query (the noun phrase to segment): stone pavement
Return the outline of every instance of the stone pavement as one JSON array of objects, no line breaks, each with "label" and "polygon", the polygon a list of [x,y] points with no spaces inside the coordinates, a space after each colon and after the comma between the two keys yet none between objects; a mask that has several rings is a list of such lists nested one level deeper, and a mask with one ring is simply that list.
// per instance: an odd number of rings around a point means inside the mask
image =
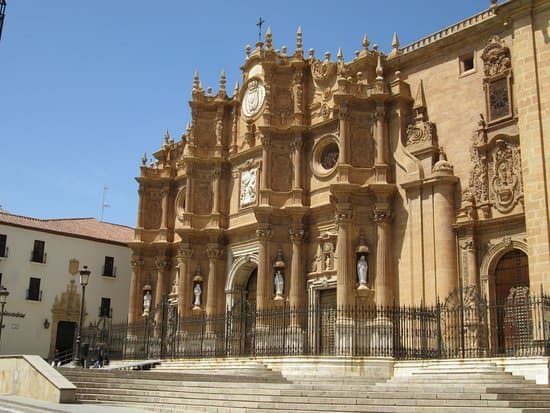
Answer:
[{"label": "stone pavement", "polygon": [[149,411],[134,408],[111,406],[103,404],[82,404],[78,403],[72,404],[61,404],[36,400],[17,396],[0,395],[0,413],[88,413],[146,413]]}]

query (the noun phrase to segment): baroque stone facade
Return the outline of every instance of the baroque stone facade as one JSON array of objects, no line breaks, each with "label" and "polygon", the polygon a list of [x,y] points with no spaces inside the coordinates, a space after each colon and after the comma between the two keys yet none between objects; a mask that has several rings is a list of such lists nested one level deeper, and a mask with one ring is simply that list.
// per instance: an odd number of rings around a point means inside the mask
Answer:
[{"label": "baroque stone facade", "polygon": [[[301,29],[297,32],[295,53],[275,49],[271,31],[252,48],[247,47],[243,70],[243,83],[229,97],[223,72],[217,94],[203,90],[197,73],[194,78],[191,105],[192,122],[177,142],[168,135],[149,166],[145,156],[139,178],[139,209],[133,251],[129,322],[141,319],[143,286],[151,285],[155,304],[167,295],[183,316],[199,312],[218,314],[234,307],[243,294],[260,310],[286,303],[293,307],[316,306],[323,291],[335,289],[337,306],[380,305],[415,305],[449,301],[460,287],[493,301],[505,298],[510,288],[540,285],[550,287],[550,224],[548,212],[550,149],[548,124],[550,58],[545,25],[550,16],[548,1],[511,0],[402,48],[394,35],[393,50],[385,55],[365,37],[360,51],[347,61],[339,50],[335,59],[303,50]],[[523,278],[509,285],[502,261],[511,251],[529,259]]]}]

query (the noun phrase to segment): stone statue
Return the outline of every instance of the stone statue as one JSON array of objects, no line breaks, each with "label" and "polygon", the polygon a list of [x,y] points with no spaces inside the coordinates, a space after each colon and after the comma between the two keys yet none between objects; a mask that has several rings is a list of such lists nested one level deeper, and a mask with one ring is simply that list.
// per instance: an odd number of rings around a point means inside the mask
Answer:
[{"label": "stone statue", "polygon": [[193,288],[194,299],[194,303],[193,303],[195,307],[200,307],[201,303],[201,299],[202,289],[200,283],[196,283],[194,289]]},{"label": "stone statue", "polygon": [[143,305],[144,315],[148,315],[151,309],[152,298],[151,291],[147,290],[143,298]]},{"label": "stone statue", "polygon": [[360,285],[365,285],[367,284],[367,280],[368,264],[365,255],[361,255],[357,263],[357,272],[358,280]]},{"label": "stone statue", "polygon": [[275,293],[276,297],[282,297],[284,290],[284,278],[281,270],[277,268],[274,278]]}]

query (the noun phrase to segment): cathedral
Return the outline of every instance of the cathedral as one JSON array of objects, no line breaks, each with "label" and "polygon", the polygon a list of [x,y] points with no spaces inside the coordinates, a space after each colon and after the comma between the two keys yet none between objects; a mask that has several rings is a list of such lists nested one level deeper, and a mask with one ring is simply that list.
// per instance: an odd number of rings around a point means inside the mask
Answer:
[{"label": "cathedral", "polygon": [[[394,33],[391,52],[384,53],[364,35],[360,49],[352,56],[320,54],[303,46],[301,28],[297,29],[294,51],[276,47],[271,30],[253,47],[247,46],[242,67],[242,83],[229,90],[222,72],[217,91],[204,90],[196,72],[190,102],[192,119],[179,141],[167,135],[150,164],[144,156],[139,175],[139,207],[134,238],[128,324],[141,322],[142,316],[166,301],[180,319],[221,316],[244,307],[258,312],[289,308],[309,312],[324,308],[350,309],[442,306],[478,300],[491,308],[517,295],[550,291],[550,53],[548,28],[550,2],[539,0],[511,0],[499,5],[493,0],[487,10],[403,47]],[[337,328],[353,324],[353,317],[333,317],[337,340],[345,344],[345,331]],[[308,331],[329,327],[304,320],[296,322]],[[391,317],[378,317],[385,329],[392,324]],[[158,310],[154,316],[157,323],[164,316]]]}]

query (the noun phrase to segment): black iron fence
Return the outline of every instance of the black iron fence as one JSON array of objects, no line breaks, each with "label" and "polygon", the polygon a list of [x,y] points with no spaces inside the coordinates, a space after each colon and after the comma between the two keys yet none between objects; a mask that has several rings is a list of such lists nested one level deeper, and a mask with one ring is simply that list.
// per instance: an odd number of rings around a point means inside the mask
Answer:
[{"label": "black iron fence", "polygon": [[97,327],[85,329],[82,342],[88,342],[91,347],[105,346],[111,359],[254,356],[344,355],[351,356],[394,357],[398,359],[414,359],[549,355],[550,319],[550,295],[530,295],[523,290],[512,291],[506,302],[490,305],[479,297],[462,294],[459,300],[451,300],[431,306],[393,306],[389,307],[361,306],[338,308],[333,306],[312,308],[290,308],[285,306],[259,311],[244,305],[236,306],[236,310],[209,317],[202,312],[178,318],[177,309],[165,303],[139,323],[109,326],[108,330]]}]

